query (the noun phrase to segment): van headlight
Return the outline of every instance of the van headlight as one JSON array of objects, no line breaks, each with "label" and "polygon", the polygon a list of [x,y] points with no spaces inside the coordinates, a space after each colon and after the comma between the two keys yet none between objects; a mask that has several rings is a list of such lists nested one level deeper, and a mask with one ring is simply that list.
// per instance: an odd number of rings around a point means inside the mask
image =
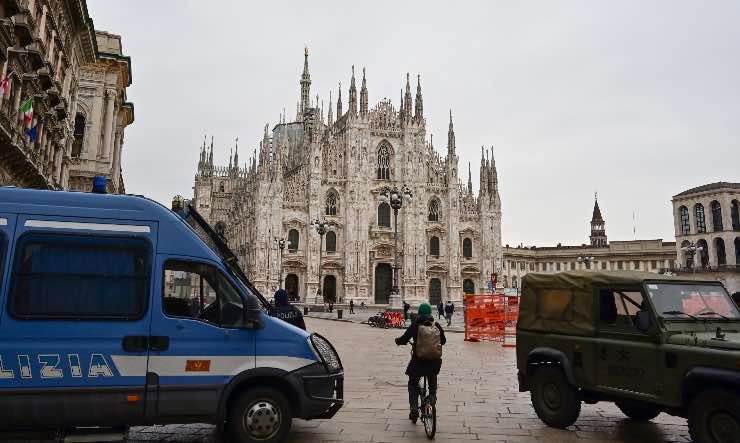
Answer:
[{"label": "van headlight", "polygon": [[309,340],[316,354],[326,366],[331,373],[342,369],[342,365],[338,354],[329,341],[320,335],[313,332],[309,337]]}]

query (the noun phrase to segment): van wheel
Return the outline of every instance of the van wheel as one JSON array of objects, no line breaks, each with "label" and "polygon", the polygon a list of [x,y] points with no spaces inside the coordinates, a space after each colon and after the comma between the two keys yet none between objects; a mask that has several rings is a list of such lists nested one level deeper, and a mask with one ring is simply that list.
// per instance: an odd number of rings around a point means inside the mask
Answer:
[{"label": "van wheel", "polygon": [[688,423],[689,431],[693,441],[697,443],[740,443],[740,396],[729,392],[713,390],[698,394],[691,402],[689,406]]},{"label": "van wheel", "polygon": [[531,400],[538,417],[549,426],[557,428],[565,428],[574,424],[580,414],[581,404],[577,389],[568,382],[561,369],[554,367],[544,367],[536,370],[533,375],[531,394]]},{"label": "van wheel", "polygon": [[274,389],[265,387],[246,390],[236,399],[229,412],[228,426],[232,437],[236,442],[243,443],[261,442],[266,443],[275,443],[284,441],[290,431],[292,418],[291,412],[288,401],[280,392]]},{"label": "van wheel", "polygon": [[616,406],[622,411],[622,413],[631,419],[637,421],[648,421],[653,419],[661,413],[661,410],[651,405],[643,403],[626,401],[615,402]]}]

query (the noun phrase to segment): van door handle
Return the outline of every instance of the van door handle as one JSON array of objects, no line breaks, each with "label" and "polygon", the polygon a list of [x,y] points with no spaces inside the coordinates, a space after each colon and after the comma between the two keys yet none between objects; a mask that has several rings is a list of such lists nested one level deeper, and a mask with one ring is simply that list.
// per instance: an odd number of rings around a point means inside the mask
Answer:
[{"label": "van door handle", "polygon": [[162,351],[166,351],[169,347],[169,343],[170,341],[169,337],[165,336],[149,336],[149,350],[158,352]]},{"label": "van door handle", "polygon": [[148,336],[124,336],[122,343],[123,350],[127,352],[146,352],[148,348]]}]

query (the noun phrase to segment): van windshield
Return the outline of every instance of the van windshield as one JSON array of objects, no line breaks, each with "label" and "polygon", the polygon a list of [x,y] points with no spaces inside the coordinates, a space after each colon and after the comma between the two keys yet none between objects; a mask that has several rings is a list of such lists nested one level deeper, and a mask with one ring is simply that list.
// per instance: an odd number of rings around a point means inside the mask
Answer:
[{"label": "van windshield", "polygon": [[208,247],[218,256],[219,256],[233,278],[239,282],[246,291],[246,296],[253,296],[260,300],[261,308],[268,312],[270,305],[267,301],[251,283],[239,265],[238,259],[234,253],[228,248],[225,241],[203,218],[192,205],[187,205],[187,211],[182,212],[178,211],[179,214]]},{"label": "van windshield", "polygon": [[719,285],[680,283],[647,283],[646,287],[658,314],[667,319],[721,319],[740,320],[740,312],[723,287]]}]

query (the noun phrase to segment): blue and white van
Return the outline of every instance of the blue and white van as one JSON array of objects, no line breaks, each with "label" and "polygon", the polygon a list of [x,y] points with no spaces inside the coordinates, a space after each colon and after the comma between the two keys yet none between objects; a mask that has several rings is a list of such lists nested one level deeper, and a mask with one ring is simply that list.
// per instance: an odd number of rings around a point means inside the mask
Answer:
[{"label": "blue and white van", "polygon": [[35,428],[67,429],[87,426],[124,427],[129,425],[204,422],[225,425],[236,441],[281,441],[289,433],[292,418],[331,418],[343,404],[343,368],[338,354],[328,340],[317,334],[310,334],[268,315],[269,305],[246,278],[223,241],[191,207],[184,208],[176,213],[144,197],[8,188],[0,188],[0,412],[0,429]]}]

